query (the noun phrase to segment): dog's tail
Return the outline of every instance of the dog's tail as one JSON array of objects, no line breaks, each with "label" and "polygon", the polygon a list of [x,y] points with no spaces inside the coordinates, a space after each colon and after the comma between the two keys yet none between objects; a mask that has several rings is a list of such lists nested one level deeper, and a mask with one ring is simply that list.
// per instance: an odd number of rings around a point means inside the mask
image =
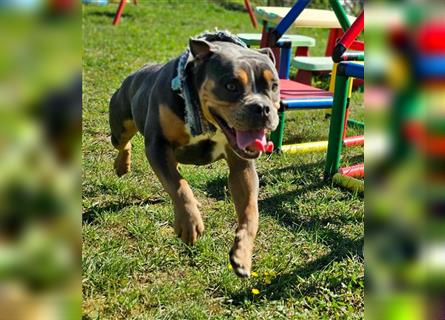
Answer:
[{"label": "dog's tail", "polygon": [[[131,109],[131,103],[127,92],[131,81],[130,77],[124,80],[124,81],[119,89],[115,91],[110,100],[109,105],[109,121],[111,132],[111,141],[114,147],[119,149],[123,142],[130,136],[134,135],[133,128],[129,129],[129,127],[133,127],[134,124],[129,126],[130,123],[133,123],[133,117]],[[127,131],[131,131],[131,134]]]}]

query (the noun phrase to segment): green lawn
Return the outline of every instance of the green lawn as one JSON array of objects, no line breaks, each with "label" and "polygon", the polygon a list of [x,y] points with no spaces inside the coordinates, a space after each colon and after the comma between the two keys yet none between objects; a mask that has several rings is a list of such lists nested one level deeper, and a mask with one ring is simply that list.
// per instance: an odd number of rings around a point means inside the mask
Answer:
[{"label": "green lawn", "polygon": [[[232,245],[236,223],[236,215],[227,187],[227,167],[224,161],[202,167],[181,165],[180,170],[190,183],[197,199],[204,205],[201,210],[207,230],[195,247],[187,247],[174,234],[171,202],[149,166],[144,154],[142,136],[133,138],[133,171],[119,179],[113,172],[113,160],[116,153],[110,142],[108,123],[108,100],[126,76],[147,62],[165,62],[183,52],[190,36],[218,27],[235,32],[253,32],[247,13],[228,9],[210,2],[198,1],[142,1],[139,6],[127,5],[120,25],[114,28],[111,23],[116,6],[97,7],[93,6],[84,7],[83,20],[84,43],[83,138],[83,303],[84,319],[327,319],[362,318],[364,270],[362,249],[364,230],[364,203],[361,197],[324,182],[322,178],[325,153],[315,153],[299,156],[262,156],[257,165],[260,178],[260,225],[253,261],[253,271],[258,275],[248,280],[238,279],[228,267],[228,253]],[[286,141],[326,140],[329,127],[322,111],[288,113]],[[363,94],[355,93],[352,99],[352,117],[363,121]],[[343,164],[363,161],[363,148],[353,148],[344,153]],[[324,52],[325,31],[303,30],[304,34],[316,37],[318,44],[314,54]],[[253,287],[260,292],[256,296],[252,292]]]}]

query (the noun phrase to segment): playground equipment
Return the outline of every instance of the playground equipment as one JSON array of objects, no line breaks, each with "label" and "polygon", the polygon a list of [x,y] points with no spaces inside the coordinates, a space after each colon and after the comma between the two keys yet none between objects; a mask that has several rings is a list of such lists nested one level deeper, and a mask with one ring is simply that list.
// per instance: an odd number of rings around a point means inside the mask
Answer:
[{"label": "playground equipment", "polygon": [[[280,40],[288,40],[291,42],[291,46],[295,49],[295,56],[302,55],[307,55],[309,47],[314,47],[316,43],[315,39],[311,37],[300,35],[284,35]],[[248,47],[255,46],[260,46],[262,34],[258,33],[240,33],[236,35],[242,40],[242,41],[246,43]],[[272,48],[276,57],[280,54],[279,53],[279,48]],[[278,59],[276,58],[276,68],[279,69],[280,62],[279,55]]]},{"label": "playground equipment", "polygon": [[[280,38],[312,0],[299,0],[273,30],[263,35],[263,42],[267,43],[270,47],[281,46],[280,67],[279,71],[281,88],[281,107],[279,111],[280,122],[276,131],[272,133],[271,138],[278,150],[295,152],[299,150],[323,150],[327,144],[320,142],[302,147],[294,145],[288,147],[282,146],[285,117],[284,109],[301,108],[299,109],[328,108],[332,105],[332,113],[330,125],[325,172],[326,178],[332,178],[334,182],[344,187],[360,192],[364,191],[364,182],[355,177],[364,177],[364,165],[360,164],[350,167],[340,168],[340,159],[342,146],[364,145],[364,136],[345,137],[348,124],[356,126],[364,126],[360,121],[347,121],[349,106],[349,99],[351,88],[351,78],[364,79],[364,64],[359,61],[364,61],[364,53],[346,53],[346,50],[354,45],[354,49],[364,50],[364,42],[359,42],[355,39],[364,28],[364,14],[363,10],[351,26],[345,12],[337,0],[330,0],[331,5],[342,27],[345,32],[333,49],[332,58],[334,62],[341,62],[336,66],[334,65],[333,75],[334,79],[330,84],[335,83],[333,97],[322,93],[324,90],[304,99],[300,96],[296,99],[285,95],[286,91],[293,89],[298,90],[296,82],[289,81],[290,54],[289,44],[283,46],[279,41]],[[293,97],[299,94],[293,93]]]},{"label": "playground equipment", "polygon": [[[353,191],[364,192],[364,181],[356,178],[359,177],[364,177],[364,165],[363,163],[347,167],[340,168],[340,162],[342,147],[347,145],[364,144],[364,136],[358,136],[345,138],[348,123],[347,120],[349,109],[349,101],[348,97],[350,93],[351,79],[353,78],[364,79],[364,63],[352,61],[355,60],[364,61],[364,55],[360,54],[345,54],[347,49],[364,28],[364,12],[362,12],[350,28],[345,33],[339,41],[333,51],[333,61],[340,62],[335,69],[335,80],[334,99],[330,124],[328,146],[325,170],[325,178],[332,178],[333,182],[337,184]],[[353,120],[352,125],[361,125],[361,123]]]},{"label": "playground equipment", "polygon": [[258,24],[251,5],[250,2],[250,0],[244,0],[244,4],[246,9],[247,10],[252,24],[255,29],[258,27]]},{"label": "playground equipment", "polygon": [[289,76],[291,55],[291,42],[286,40],[280,41],[275,44],[281,48],[280,63],[279,69],[281,105],[279,111],[279,124],[277,128],[271,135],[271,139],[277,151],[295,154],[296,153],[304,153],[314,151],[324,151],[327,147],[327,142],[317,142],[287,145],[283,145],[283,141],[285,121],[285,111],[291,109],[316,109],[331,108],[333,101],[332,93],[328,91],[320,89],[301,83],[289,80]]},{"label": "playground equipment", "polygon": [[[328,146],[328,141],[322,141],[285,145],[282,144],[283,140],[285,119],[285,110],[300,109],[330,109],[333,104],[333,95],[336,64],[334,68],[333,76],[331,80],[330,91],[320,89],[301,83],[289,80],[289,74],[291,57],[291,53],[289,41],[283,40],[282,36],[287,29],[310,2],[310,0],[298,1],[294,6],[275,28],[268,34],[262,36],[271,37],[267,42],[281,49],[279,71],[281,91],[281,107],[279,111],[279,117],[280,121],[277,129],[270,135],[277,151],[293,154],[321,151],[326,151]],[[331,0],[337,16],[342,27],[349,27],[349,21],[346,15],[337,0]],[[361,18],[352,25],[358,26],[347,32],[347,39],[342,42],[342,45],[348,46],[352,46],[355,40],[353,36],[349,36],[351,32],[357,32],[361,27],[363,30],[363,13]],[[364,136],[345,137],[345,133],[342,137],[343,144],[347,147],[364,143]],[[364,60],[364,54],[355,53],[353,54],[345,54],[346,59],[355,59]],[[355,120],[347,121],[347,116],[345,119],[345,125],[364,127],[363,123]],[[351,88],[348,81],[348,92],[350,96]],[[278,42],[276,37],[281,38]]]},{"label": "playground equipment", "polygon": [[[113,25],[118,25],[120,21],[121,16],[125,7],[126,3],[129,0],[121,0],[120,2],[114,18],[113,21]],[[137,0],[133,0],[133,2],[136,6],[138,4]]]},{"label": "playground equipment", "polygon": [[[296,56],[293,60],[293,64],[298,70],[296,77],[296,81],[311,85],[312,74],[320,72],[324,73],[332,71],[333,63],[331,57],[332,51],[336,43],[336,39],[342,36],[344,30],[345,32],[350,26],[350,17],[347,16],[343,8],[340,4],[338,0],[330,0],[329,2],[342,29],[331,29],[326,49],[325,56],[321,57],[316,57],[304,55]],[[282,36],[306,8],[310,4],[312,0],[298,0],[295,4],[278,24],[275,28],[264,33],[263,45],[273,47],[278,39]],[[355,40],[347,46],[353,50],[364,51],[364,42]]]},{"label": "playground equipment", "polygon": [[[332,80],[335,79],[335,68],[331,82],[330,91],[320,89],[297,82],[289,80],[289,68],[291,55],[290,44],[286,41],[280,40],[277,44],[281,49],[281,60],[279,72],[280,79],[281,95],[281,106],[279,110],[279,124],[277,128],[271,135],[271,139],[277,151],[292,154],[326,151],[328,146],[328,141],[320,141],[283,145],[284,130],[285,124],[285,110],[299,110],[328,109],[332,108],[333,100],[334,83]],[[342,140],[345,147],[363,144],[364,140],[363,135],[346,137],[346,131],[345,129]],[[345,125],[360,127],[364,126],[362,122],[350,119]],[[348,86],[348,104],[352,87],[350,83]]]},{"label": "playground equipment", "polygon": [[[279,111],[280,122],[277,130],[271,134],[271,138],[278,150],[292,153],[324,150],[327,146],[327,155],[325,173],[326,178],[332,178],[333,182],[349,189],[360,192],[364,192],[364,182],[355,177],[364,177],[364,163],[340,169],[340,159],[342,146],[364,145],[364,136],[345,137],[347,125],[364,127],[363,123],[354,120],[348,121],[349,99],[352,84],[350,78],[364,79],[364,65],[360,61],[364,60],[364,53],[346,53],[346,49],[355,45],[363,50],[364,46],[362,42],[357,42],[356,38],[364,27],[364,13],[363,11],[350,27],[347,17],[337,0],[329,0],[342,26],[346,31],[333,49],[332,58],[334,62],[341,62],[333,67],[333,75],[331,81],[331,90],[335,91],[332,98],[332,93],[311,87],[305,88],[300,86],[306,86],[289,80],[290,56],[290,42],[280,42],[280,38],[311,1],[312,0],[299,0],[275,28],[263,35],[262,41],[272,47],[281,47],[280,66],[279,70],[281,90],[281,107]],[[282,145],[285,117],[284,109],[307,109],[330,108],[332,105],[332,115],[330,125],[328,143],[320,141],[314,143],[285,146]],[[297,91],[304,91],[306,88],[312,95],[304,97]],[[290,96],[286,96],[286,92],[291,92]]]},{"label": "playground equipment", "polygon": [[333,182],[351,190],[360,192],[364,192],[364,181],[356,178],[364,176],[364,165],[363,163],[348,167],[340,168],[340,162],[342,147],[344,146],[364,143],[364,136],[351,137],[347,139],[344,138],[347,126],[346,118],[348,113],[348,94],[351,78],[355,78],[364,79],[364,65],[359,63],[347,61],[343,61],[338,64],[336,71],[336,75],[334,97],[329,133],[328,145],[325,170],[325,178],[333,178]]},{"label": "playground equipment", "polygon": [[347,49],[351,47],[355,40],[358,35],[360,34],[364,27],[364,11],[362,11],[354,22],[336,45],[334,48],[332,55],[332,60],[337,63],[341,61],[359,60],[363,61],[364,57],[363,53],[344,55]]}]

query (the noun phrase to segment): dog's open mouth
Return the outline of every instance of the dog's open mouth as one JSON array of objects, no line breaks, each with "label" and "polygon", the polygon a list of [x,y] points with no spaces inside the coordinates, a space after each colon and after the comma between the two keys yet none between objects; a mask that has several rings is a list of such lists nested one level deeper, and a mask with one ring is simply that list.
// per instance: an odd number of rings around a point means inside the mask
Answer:
[{"label": "dog's open mouth", "polygon": [[253,130],[243,131],[232,128],[228,125],[226,121],[212,111],[212,113],[215,119],[227,138],[228,141],[233,150],[240,156],[247,159],[254,159],[259,157],[261,153],[266,151],[271,153],[273,150],[273,142],[267,142],[266,135],[266,129],[262,128]]}]

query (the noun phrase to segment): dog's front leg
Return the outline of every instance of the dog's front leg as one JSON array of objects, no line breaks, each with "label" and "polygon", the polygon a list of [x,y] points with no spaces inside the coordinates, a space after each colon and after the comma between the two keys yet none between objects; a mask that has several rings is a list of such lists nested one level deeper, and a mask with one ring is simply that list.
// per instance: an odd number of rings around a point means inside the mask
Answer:
[{"label": "dog's front leg", "polygon": [[249,277],[251,272],[252,254],[254,242],[258,228],[258,194],[259,184],[254,161],[241,159],[230,150],[228,150],[227,161],[230,169],[229,180],[229,187],[235,206],[238,218],[238,226],[233,246],[230,252],[230,262],[236,274],[241,277]]},{"label": "dog's front leg", "polygon": [[187,182],[179,173],[177,169],[177,163],[172,149],[161,140],[153,139],[146,146],[146,152],[149,163],[161,182],[164,188],[173,200],[175,216],[175,232],[186,244],[193,244],[204,230],[204,226],[200,212],[198,208],[198,202],[195,198],[192,191]]}]

